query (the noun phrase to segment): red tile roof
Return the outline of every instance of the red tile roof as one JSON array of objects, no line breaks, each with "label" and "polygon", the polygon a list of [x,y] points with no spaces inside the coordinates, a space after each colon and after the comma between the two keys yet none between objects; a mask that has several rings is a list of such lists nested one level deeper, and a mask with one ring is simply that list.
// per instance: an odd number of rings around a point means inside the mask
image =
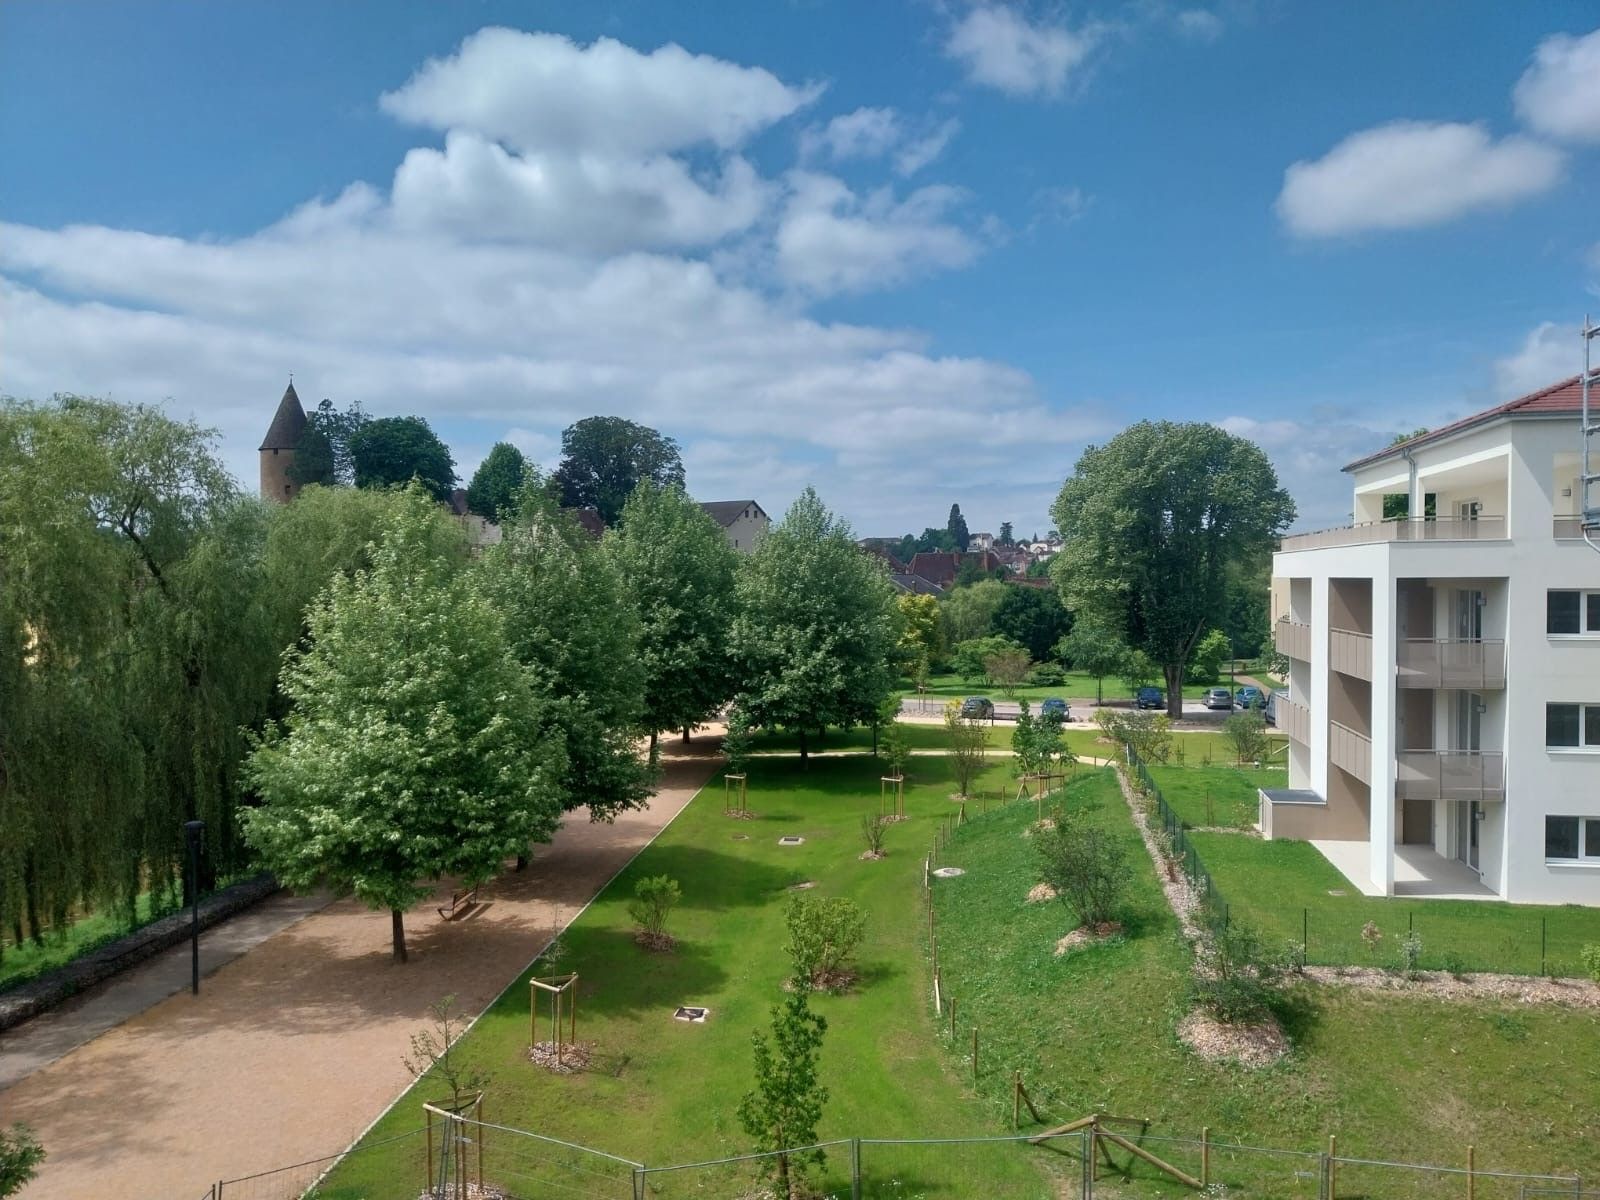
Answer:
[{"label": "red tile roof", "polygon": [[[1581,407],[1581,377],[1576,375],[1545,388],[1389,446],[1377,452],[1347,464],[1342,470],[1352,471],[1408,449],[1432,442],[1501,417],[1528,415],[1554,415],[1577,414]],[[1591,402],[1597,398],[1592,390]]]}]

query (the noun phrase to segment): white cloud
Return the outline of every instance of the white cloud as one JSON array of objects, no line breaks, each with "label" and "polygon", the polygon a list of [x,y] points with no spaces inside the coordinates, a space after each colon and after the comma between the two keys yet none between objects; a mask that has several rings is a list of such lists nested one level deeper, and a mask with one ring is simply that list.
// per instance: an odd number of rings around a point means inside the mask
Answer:
[{"label": "white cloud", "polygon": [[1398,121],[1350,135],[1319,160],[1298,162],[1289,167],[1275,208],[1290,232],[1303,237],[1324,237],[1421,227],[1443,223],[1475,210],[1501,208],[1548,190],[1561,179],[1565,159],[1558,150],[1515,135],[1495,142],[1481,125]]},{"label": "white cloud", "polygon": [[1510,400],[1550,385],[1580,372],[1582,363],[1582,350],[1578,329],[1544,321],[1529,332],[1515,352],[1498,359],[1493,363],[1494,385],[1499,400]]},{"label": "white cloud", "polygon": [[1517,114],[1532,129],[1548,137],[1579,142],[1600,141],[1600,29],[1582,37],[1555,35],[1544,40],[1536,49],[1533,63],[1515,85],[1514,97]]},{"label": "white cloud", "polygon": [[1086,213],[1093,202],[1093,197],[1077,186],[1055,186],[1038,189],[1031,199],[1033,214],[1028,227],[1030,232],[1035,232],[1045,226],[1055,224],[1066,225],[1074,223]]},{"label": "white cloud", "polygon": [[922,187],[898,202],[887,188],[860,198],[836,177],[800,171],[791,174],[792,193],[779,224],[776,239],[777,265],[784,278],[812,294],[863,291],[889,286],[931,271],[964,266],[976,257],[980,247],[972,237],[947,219],[949,212],[965,198],[959,190],[938,185]]},{"label": "white cloud", "polygon": [[911,176],[937,159],[960,130],[960,121],[951,117],[923,136],[912,138],[903,145],[894,156],[895,171],[902,176]]},{"label": "white cloud", "polygon": [[832,119],[824,126],[807,130],[802,138],[802,153],[807,156],[824,153],[836,160],[865,159],[882,157],[904,137],[904,130],[898,113],[893,108],[863,107]]},{"label": "white cloud", "polygon": [[468,37],[454,55],[428,61],[404,86],[381,97],[382,109],[403,120],[439,130],[466,129],[519,149],[639,155],[677,151],[704,144],[728,150],[811,102],[821,88],[790,86],[762,68],[744,67],[669,44],[647,54],[605,37],[584,48],[559,35],[488,27]]},{"label": "white cloud", "polygon": [[963,64],[970,81],[989,86],[1013,96],[1057,96],[1064,90],[1073,72],[1082,66],[1100,38],[1094,26],[1074,31],[1064,26],[1032,22],[1012,7],[996,4],[979,4],[954,25],[945,44],[945,55]]},{"label": "white cloud", "polygon": [[1217,40],[1223,32],[1224,24],[1220,17],[1208,10],[1200,9],[1189,9],[1178,12],[1173,19],[1174,26],[1181,35],[1198,41],[1209,42]]}]

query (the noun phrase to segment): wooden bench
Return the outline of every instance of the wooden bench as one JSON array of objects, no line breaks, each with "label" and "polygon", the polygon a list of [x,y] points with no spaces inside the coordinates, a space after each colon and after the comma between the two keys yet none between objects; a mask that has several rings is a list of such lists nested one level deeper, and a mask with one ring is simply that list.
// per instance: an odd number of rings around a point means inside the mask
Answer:
[{"label": "wooden bench", "polygon": [[440,906],[437,910],[440,916],[447,921],[452,920],[473,908],[478,904],[478,888],[474,887],[467,890],[453,893],[448,906]]}]

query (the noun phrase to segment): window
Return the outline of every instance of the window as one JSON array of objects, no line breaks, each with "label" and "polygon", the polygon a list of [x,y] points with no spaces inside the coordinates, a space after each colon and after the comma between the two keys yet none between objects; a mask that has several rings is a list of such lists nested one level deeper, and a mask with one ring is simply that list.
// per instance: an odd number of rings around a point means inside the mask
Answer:
[{"label": "window", "polygon": [[1546,816],[1545,859],[1551,860],[1600,863],[1600,817]]},{"label": "window", "polygon": [[1550,590],[1547,595],[1547,633],[1551,635],[1600,635],[1600,591],[1585,592],[1574,590]]},{"label": "window", "polygon": [[1546,703],[1546,744],[1548,748],[1567,749],[1600,749],[1600,704]]}]

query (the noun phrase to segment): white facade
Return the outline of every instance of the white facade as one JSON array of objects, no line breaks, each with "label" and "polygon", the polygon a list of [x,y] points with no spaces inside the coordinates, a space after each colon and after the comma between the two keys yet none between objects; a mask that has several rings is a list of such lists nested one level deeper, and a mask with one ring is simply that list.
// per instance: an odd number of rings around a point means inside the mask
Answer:
[{"label": "white facade", "polygon": [[[1600,904],[1600,735],[1600,712],[1590,719],[1580,706],[1600,703],[1600,598],[1593,628],[1584,627],[1588,591],[1600,592],[1600,554],[1582,539],[1576,515],[1579,427],[1575,412],[1501,412],[1353,466],[1355,527],[1285,539],[1273,567],[1274,637],[1290,661],[1288,712],[1290,792],[1262,794],[1263,832],[1317,841],[1357,886],[1374,894],[1462,892],[1416,885],[1416,874],[1480,881],[1464,891],[1523,902]],[[1422,520],[1383,521],[1383,497],[1407,495],[1410,512],[1435,514]],[[1563,631],[1573,597],[1578,592],[1579,632]]]}]

